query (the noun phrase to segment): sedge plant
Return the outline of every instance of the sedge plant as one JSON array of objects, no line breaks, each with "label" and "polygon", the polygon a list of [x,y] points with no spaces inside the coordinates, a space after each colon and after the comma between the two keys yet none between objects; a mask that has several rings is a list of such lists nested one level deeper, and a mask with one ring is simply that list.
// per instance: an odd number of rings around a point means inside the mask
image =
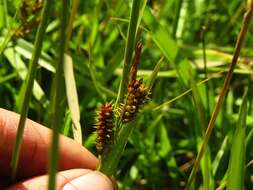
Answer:
[{"label": "sedge plant", "polygon": [[[11,166],[13,179],[15,178],[22,136],[24,129],[27,113],[34,117],[40,109],[38,105],[43,101],[36,97],[30,102],[33,86],[43,89],[42,93],[46,98],[48,85],[42,82],[36,83],[36,70],[42,68],[42,74],[49,71],[54,77],[51,99],[47,101],[51,107],[50,113],[45,112],[42,122],[46,122],[50,118],[49,127],[53,128],[52,143],[49,155],[49,178],[48,189],[55,190],[59,156],[59,133],[73,137],[79,144],[83,144],[93,152],[94,143],[101,163],[96,169],[110,177],[119,179],[119,184],[130,188],[161,189],[166,188],[183,189],[188,181],[186,189],[194,189],[198,186],[205,190],[213,190],[217,185],[219,189],[243,189],[244,179],[249,177],[244,164],[249,163],[246,167],[251,167],[250,155],[253,130],[245,126],[252,121],[246,112],[248,108],[252,112],[252,107],[250,90],[241,101],[240,95],[231,91],[226,97],[230,85],[233,73],[240,77],[248,77],[253,71],[242,67],[235,68],[237,62],[244,63],[251,63],[251,50],[243,49],[249,57],[238,60],[244,39],[248,29],[252,12],[252,1],[249,2],[241,31],[238,37],[231,64],[228,70],[223,63],[232,58],[231,50],[222,51],[226,47],[215,44],[218,50],[210,49],[210,38],[220,30],[209,31],[208,19],[201,13],[201,6],[196,3],[196,14],[193,18],[201,18],[201,25],[190,17],[192,5],[186,1],[152,1],[143,0],[95,1],[83,2],[79,0],[68,1],[64,0],[56,3],[61,8],[57,12],[61,17],[52,18],[48,24],[52,2],[44,1],[43,11],[36,36],[35,44],[29,48],[24,47],[32,36],[22,36],[25,28],[29,33],[29,28],[22,27],[22,21],[13,26],[11,21],[4,29],[10,32],[4,38],[0,37],[0,53],[3,52],[3,61],[7,60],[16,71],[12,73],[5,72],[5,67],[0,68],[1,75],[6,75],[0,77],[1,91],[8,89],[15,93],[15,89],[8,83],[23,75],[17,65],[30,59],[28,75],[22,87],[21,106],[21,116]],[[210,111],[215,103],[216,84],[221,84],[221,78],[226,73],[227,75],[207,129],[206,128]],[[92,129],[81,127],[81,122],[87,124],[94,122],[94,109],[99,101],[103,101],[97,113],[96,134],[90,134]],[[197,35],[190,35],[194,29],[203,31],[198,45],[202,43],[202,49],[194,43]],[[207,146],[215,124],[217,124],[214,146]],[[212,67],[210,59],[213,55],[221,63],[221,67]],[[226,118],[229,124],[238,121],[235,130],[226,128]],[[210,2],[202,7],[208,14],[214,4]],[[232,0],[234,4],[225,8],[240,6],[239,13],[245,5]],[[230,154],[229,167],[224,169],[226,160]],[[123,19],[125,14],[130,9],[130,19]],[[225,29],[233,28],[233,18]],[[242,104],[239,114],[235,113],[238,104]],[[159,60],[154,69],[150,69],[155,60]],[[194,149],[200,153],[194,160]],[[57,41],[56,51],[50,46]],[[226,102],[226,110],[222,110],[222,102]],[[195,27],[201,26],[204,18],[206,28]],[[124,151],[129,138],[129,150]],[[41,53],[42,41],[46,51]],[[119,63],[123,59],[122,68],[117,68]],[[13,21],[6,14],[4,20]],[[223,119],[218,117],[219,113],[226,115]],[[160,80],[153,86],[157,75]],[[128,27],[126,35],[124,33],[126,23]],[[66,115],[56,111],[60,108]],[[236,79],[232,84],[242,82]],[[239,98],[238,102],[234,103],[234,98]],[[251,106],[246,106],[248,98]],[[227,35],[226,40],[235,33]],[[204,63],[198,69],[199,62]],[[48,109],[43,103],[42,109]],[[78,12],[78,8],[82,9],[83,13]],[[46,27],[48,36],[45,38]],[[144,54],[140,53],[144,47]],[[3,101],[9,99],[4,96]],[[31,109],[28,113],[28,104]],[[236,19],[241,14],[236,14]],[[131,167],[125,168],[130,163]],[[163,71],[159,71],[161,66]]]}]

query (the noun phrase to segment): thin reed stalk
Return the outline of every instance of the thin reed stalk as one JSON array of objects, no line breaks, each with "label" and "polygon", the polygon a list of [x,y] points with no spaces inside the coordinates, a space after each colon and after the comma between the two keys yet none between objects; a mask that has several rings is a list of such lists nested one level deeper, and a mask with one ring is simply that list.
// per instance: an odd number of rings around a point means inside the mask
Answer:
[{"label": "thin reed stalk", "polygon": [[67,2],[66,0],[62,0],[61,21],[60,36],[60,40],[58,52],[58,59],[56,67],[55,81],[55,87],[52,96],[52,116],[51,127],[53,130],[51,144],[51,146],[49,154],[50,161],[49,162],[49,172],[48,170],[49,177],[48,186],[48,190],[55,190],[56,186],[56,174],[58,169],[59,153],[59,136],[61,124],[61,113],[59,109],[61,102],[61,93],[63,85],[62,80],[63,82],[63,74],[64,58],[65,48],[66,38],[67,16]]},{"label": "thin reed stalk", "polygon": [[27,114],[29,107],[29,103],[33,87],[35,76],[36,78],[36,73],[38,62],[41,52],[42,48],[42,44],[44,39],[45,34],[48,23],[48,19],[49,19],[52,6],[52,1],[46,0],[45,0],[44,7],[42,13],[42,18],[37,33],[36,32],[35,44],[34,53],[33,51],[32,57],[29,63],[29,68],[27,76],[25,81],[23,85],[24,89],[24,94],[21,94],[21,98],[20,98],[22,105],[21,104],[20,117],[16,138],[11,161],[11,176],[12,180],[15,180],[17,168],[20,152],[22,137],[24,132],[25,122],[27,115]]},{"label": "thin reed stalk", "polygon": [[212,132],[216,120],[219,112],[222,105],[227,92],[228,92],[229,85],[232,78],[234,69],[236,65],[242,46],[244,40],[249,27],[253,12],[253,1],[249,1],[249,3],[246,11],[241,30],[238,36],[236,44],[232,61],[229,67],[229,70],[227,74],[220,94],[219,95],[218,101],[216,104],[214,109],[205,134],[203,142],[197,156],[192,170],[187,183],[186,189],[189,189],[198,169],[200,161],[202,157],[205,150],[205,148],[208,142]]}]

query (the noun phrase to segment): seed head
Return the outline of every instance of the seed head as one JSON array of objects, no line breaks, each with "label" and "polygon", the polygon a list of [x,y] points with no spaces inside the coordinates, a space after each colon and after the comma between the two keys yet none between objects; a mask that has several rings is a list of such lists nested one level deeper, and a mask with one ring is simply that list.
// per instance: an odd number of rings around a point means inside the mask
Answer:
[{"label": "seed head", "polygon": [[144,85],[142,81],[143,80],[135,80],[131,82],[128,87],[128,93],[126,98],[126,102],[121,107],[121,119],[123,123],[126,123],[132,120],[137,114],[140,108],[145,104],[148,99],[148,94],[149,94],[148,90]]},{"label": "seed head", "polygon": [[113,108],[111,103],[107,103],[103,105],[102,105],[99,110],[97,116],[96,132],[97,134],[96,143],[96,147],[98,155],[100,155],[104,153],[109,145],[112,143],[113,139],[113,129],[114,125],[113,121],[114,117]]}]

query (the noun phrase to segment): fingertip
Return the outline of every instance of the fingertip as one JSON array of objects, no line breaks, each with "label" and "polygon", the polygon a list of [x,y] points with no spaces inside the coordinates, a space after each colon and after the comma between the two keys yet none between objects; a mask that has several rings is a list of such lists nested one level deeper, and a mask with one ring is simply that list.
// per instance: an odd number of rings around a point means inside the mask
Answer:
[{"label": "fingertip", "polygon": [[[30,190],[41,189],[46,190],[48,185],[48,176],[46,175],[41,175],[43,176],[34,177],[20,182],[6,189],[7,190]],[[93,170],[85,169],[70,169],[72,170],[67,170],[57,173],[56,189],[59,190],[60,190],[70,181],[75,179],[92,171]]]},{"label": "fingertip", "polygon": [[74,179],[65,185],[64,186],[62,190],[113,190],[114,188],[111,180],[103,174],[97,171],[93,171],[86,174]]}]

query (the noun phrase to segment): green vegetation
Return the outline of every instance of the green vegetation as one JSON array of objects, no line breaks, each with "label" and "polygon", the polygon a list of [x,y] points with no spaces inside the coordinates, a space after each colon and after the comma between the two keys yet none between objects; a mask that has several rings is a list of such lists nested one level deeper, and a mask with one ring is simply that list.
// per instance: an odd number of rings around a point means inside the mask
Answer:
[{"label": "green vegetation", "polygon": [[[251,189],[253,185],[252,160],[253,115],[252,70],[253,64],[252,42],[253,23],[250,24],[253,8],[253,1],[226,0],[222,1],[198,0],[191,1],[183,0],[140,0],[54,1],[44,0],[42,5],[38,0],[16,1],[0,0],[0,84],[1,101],[0,107],[21,113],[18,133],[11,165],[13,181],[15,177],[24,125],[26,116],[53,129],[49,171],[49,189],[53,190],[55,185],[55,175],[58,165],[58,137],[59,132],[81,143],[96,155],[94,129],[96,112],[102,103],[111,102],[116,115],[115,122],[114,141],[100,157],[102,161],[98,169],[108,175],[116,178],[120,189],[130,190],[202,189],[206,190],[223,189]],[[120,109],[127,110],[122,104],[127,104],[129,93],[128,85],[134,77],[131,68],[138,65],[137,80],[143,78],[143,83],[151,93],[149,99],[130,123],[124,123],[121,115],[116,114]],[[143,43],[143,47],[139,66],[134,58],[138,42]]]}]

